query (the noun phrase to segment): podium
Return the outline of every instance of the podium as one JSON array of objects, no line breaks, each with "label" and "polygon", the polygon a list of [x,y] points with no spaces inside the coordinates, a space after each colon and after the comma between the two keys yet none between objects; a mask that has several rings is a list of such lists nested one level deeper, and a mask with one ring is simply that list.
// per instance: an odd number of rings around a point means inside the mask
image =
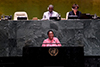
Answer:
[{"label": "podium", "polygon": [[23,47],[23,58],[25,62],[23,63],[31,66],[32,64],[32,67],[34,66],[35,67],[84,67],[84,54],[83,47],[78,47],[80,46],[74,47],[69,47],[71,46],[67,47]]}]

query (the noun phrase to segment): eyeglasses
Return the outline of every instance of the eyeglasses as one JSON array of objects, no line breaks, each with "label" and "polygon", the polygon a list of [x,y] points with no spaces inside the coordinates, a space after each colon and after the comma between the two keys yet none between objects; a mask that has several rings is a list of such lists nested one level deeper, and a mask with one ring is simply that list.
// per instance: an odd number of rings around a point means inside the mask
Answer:
[{"label": "eyeglasses", "polygon": [[80,7],[73,7],[73,9],[77,9],[76,10]]}]

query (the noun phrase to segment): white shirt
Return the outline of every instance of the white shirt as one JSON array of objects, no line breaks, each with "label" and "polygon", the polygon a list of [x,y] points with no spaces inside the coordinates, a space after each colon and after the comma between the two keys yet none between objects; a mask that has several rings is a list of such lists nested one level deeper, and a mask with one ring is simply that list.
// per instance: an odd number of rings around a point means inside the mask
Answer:
[{"label": "white shirt", "polygon": [[48,10],[47,12],[44,12],[42,20],[51,20],[48,18],[53,17],[58,17],[59,14],[57,12],[53,11],[52,12],[51,14]]}]

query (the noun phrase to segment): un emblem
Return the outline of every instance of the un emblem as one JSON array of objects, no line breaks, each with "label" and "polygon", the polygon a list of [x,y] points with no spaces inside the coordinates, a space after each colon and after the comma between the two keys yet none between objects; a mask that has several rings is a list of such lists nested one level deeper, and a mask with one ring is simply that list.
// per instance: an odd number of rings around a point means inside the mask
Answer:
[{"label": "un emblem", "polygon": [[51,56],[56,56],[58,54],[59,50],[56,48],[49,48],[49,51],[48,51]]}]

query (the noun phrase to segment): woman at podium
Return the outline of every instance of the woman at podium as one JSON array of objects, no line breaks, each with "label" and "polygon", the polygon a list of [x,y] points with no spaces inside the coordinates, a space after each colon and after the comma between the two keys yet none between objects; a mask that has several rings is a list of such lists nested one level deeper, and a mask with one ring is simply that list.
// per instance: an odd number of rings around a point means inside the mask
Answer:
[{"label": "woman at podium", "polygon": [[52,30],[50,30],[47,32],[48,38],[43,41],[42,47],[51,47],[62,46],[59,40],[57,39],[59,38],[54,37],[54,34]]}]

